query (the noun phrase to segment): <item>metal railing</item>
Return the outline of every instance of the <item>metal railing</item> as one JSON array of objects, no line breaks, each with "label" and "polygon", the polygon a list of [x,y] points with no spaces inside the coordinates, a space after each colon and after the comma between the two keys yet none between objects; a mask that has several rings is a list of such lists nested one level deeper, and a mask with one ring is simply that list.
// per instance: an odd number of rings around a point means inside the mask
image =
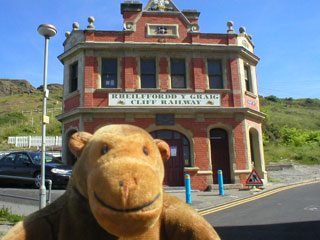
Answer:
[{"label": "metal railing", "polygon": [[[35,178],[20,177],[16,176],[0,175],[0,180],[1,178],[8,179],[20,180],[33,181],[39,181],[39,179]],[[35,198],[32,198],[20,196],[15,195],[5,194],[0,193],[0,196],[15,198],[19,199],[28,200],[36,201],[40,201],[40,196],[39,199]],[[52,184],[52,180],[48,179],[46,179],[45,182],[48,183],[48,192],[46,202],[48,204],[52,203],[51,202],[51,196]]]}]

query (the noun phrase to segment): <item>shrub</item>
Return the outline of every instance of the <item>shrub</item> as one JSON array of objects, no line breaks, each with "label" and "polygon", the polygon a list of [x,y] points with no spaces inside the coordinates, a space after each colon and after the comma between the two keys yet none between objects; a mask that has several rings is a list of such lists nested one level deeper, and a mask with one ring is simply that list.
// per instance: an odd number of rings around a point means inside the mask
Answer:
[{"label": "shrub", "polygon": [[26,116],[25,116],[20,112],[10,112],[12,113],[1,114],[0,117],[0,125],[3,125],[9,123],[11,121],[13,121],[17,122],[21,120],[23,121],[27,120]]},{"label": "shrub", "polygon": [[36,131],[35,127],[33,127],[30,125],[24,125],[24,126],[20,128],[20,129],[22,133],[20,134],[29,135],[33,135],[37,132]]},{"label": "shrub", "polygon": [[302,131],[295,128],[290,128],[286,126],[280,129],[282,141],[286,144],[288,145],[292,144],[296,146],[300,146],[307,142],[306,141],[307,135]]},{"label": "shrub", "polygon": [[48,125],[47,126],[47,134],[53,136],[61,135],[62,131],[62,124],[59,122],[55,120],[51,119],[52,121],[53,122]]},{"label": "shrub", "polygon": [[279,145],[271,143],[266,146],[265,147],[265,155],[266,165],[270,162],[275,162],[284,161],[291,162],[292,160],[300,164],[307,164],[309,165],[320,164],[320,154],[319,156],[320,149],[320,145],[319,145],[315,143],[302,145],[303,146],[285,145]]},{"label": "shrub", "polygon": [[1,208],[0,211],[0,220],[12,222],[10,223],[16,223],[24,219],[25,217],[25,216],[13,214],[7,209],[9,208]]},{"label": "shrub", "polygon": [[309,142],[315,142],[320,143],[320,131],[311,131],[307,134],[306,141]]},{"label": "shrub", "polygon": [[306,104],[313,104],[314,102],[314,100],[309,98],[308,97],[305,101]]},{"label": "shrub", "polygon": [[280,100],[280,99],[273,95],[269,96],[264,98],[266,99],[273,102],[279,102]]}]

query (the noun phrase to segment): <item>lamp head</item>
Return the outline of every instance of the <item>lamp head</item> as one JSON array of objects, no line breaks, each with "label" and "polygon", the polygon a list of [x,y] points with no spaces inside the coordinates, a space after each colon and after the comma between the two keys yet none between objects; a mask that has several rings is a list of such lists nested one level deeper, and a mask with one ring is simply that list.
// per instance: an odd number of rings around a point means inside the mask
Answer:
[{"label": "lamp head", "polygon": [[57,31],[56,27],[50,24],[41,24],[38,28],[38,30],[39,34],[40,34],[45,37],[48,38],[52,37],[56,35]]}]

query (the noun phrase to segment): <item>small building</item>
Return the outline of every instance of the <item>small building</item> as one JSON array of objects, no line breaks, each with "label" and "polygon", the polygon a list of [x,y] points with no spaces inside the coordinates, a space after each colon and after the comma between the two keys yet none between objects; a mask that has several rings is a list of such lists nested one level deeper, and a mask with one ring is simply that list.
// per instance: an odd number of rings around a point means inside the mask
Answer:
[{"label": "small building", "polygon": [[246,180],[254,167],[264,182],[268,181],[265,167],[261,125],[265,117],[259,108],[256,67],[259,59],[255,54],[251,36],[247,35],[245,28],[241,26],[239,34],[234,31],[232,22],[227,22],[226,33],[201,33],[198,21],[200,12],[193,10],[179,10],[172,0],[151,0],[144,8],[139,1],[127,1],[121,4],[124,30],[120,31],[96,30],[93,17],[88,18],[89,24],[86,29],[80,31],[78,23],[74,23],[72,32],[66,34],[64,45],[64,53],[58,57],[64,65],[64,82],[63,113],[57,117],[63,123],[63,161],[73,165],[75,160],[66,144],[73,133],[79,131],[93,132],[104,125],[118,123],[132,124],[146,129],[153,137],[166,140],[171,148],[171,157],[166,164],[166,174],[164,184],[170,186],[184,186],[184,174],[191,174],[192,189],[204,190],[217,182],[217,170],[223,170],[224,184],[236,184],[244,186]]}]

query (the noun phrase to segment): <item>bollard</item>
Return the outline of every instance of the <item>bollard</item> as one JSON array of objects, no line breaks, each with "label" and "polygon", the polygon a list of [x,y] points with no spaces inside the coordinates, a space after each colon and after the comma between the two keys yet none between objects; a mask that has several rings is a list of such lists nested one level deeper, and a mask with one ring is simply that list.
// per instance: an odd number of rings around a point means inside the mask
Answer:
[{"label": "bollard", "polygon": [[191,191],[191,185],[190,176],[191,175],[187,174],[185,176],[185,185],[186,199],[186,203],[190,204],[191,202],[192,204]]},{"label": "bollard", "polygon": [[218,175],[219,191],[219,195],[223,196],[224,194],[223,178],[223,174],[222,170],[218,170]]}]

